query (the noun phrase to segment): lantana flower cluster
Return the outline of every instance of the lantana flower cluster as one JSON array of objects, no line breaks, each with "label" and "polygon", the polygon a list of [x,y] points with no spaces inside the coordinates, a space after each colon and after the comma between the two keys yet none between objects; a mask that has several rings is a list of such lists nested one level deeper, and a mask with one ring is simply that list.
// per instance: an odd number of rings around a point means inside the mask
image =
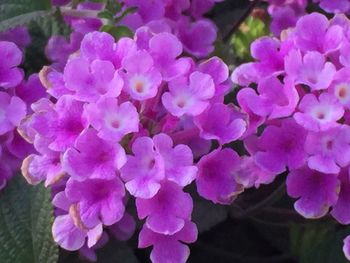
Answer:
[{"label": "lantana flower cluster", "polygon": [[269,3],[268,12],[271,16],[272,20],[271,25],[271,30],[274,35],[277,36],[284,30],[290,27],[294,27],[299,19],[307,13],[306,9],[308,5],[313,3],[316,4],[327,13],[333,14],[350,13],[350,0],[286,0],[265,0]]},{"label": "lantana flower cluster", "polygon": [[[290,196],[297,199],[294,206],[297,212],[307,218],[321,218],[329,212],[341,224],[350,224],[350,185],[349,176],[350,154],[350,139],[349,112],[350,98],[349,29],[350,21],[343,15],[337,15],[329,21],[323,14],[314,13],[301,17],[294,28],[282,32],[281,39],[266,37],[256,40],[251,47],[251,54],[257,61],[241,65],[232,73],[232,81],[242,86],[237,95],[237,100],[240,106],[249,116],[248,136],[244,139],[245,146],[258,170],[275,175],[287,172],[287,191]],[[344,252],[350,259],[349,238],[345,241]]]},{"label": "lantana flower cluster", "polygon": [[[207,57],[214,49],[214,42],[217,36],[217,29],[215,25],[211,20],[204,18],[204,14],[208,12],[213,7],[215,3],[223,0],[183,0],[179,1],[175,0],[146,1],[142,0],[124,0],[118,2],[123,5],[122,12],[129,8],[136,8],[136,11],[130,13],[118,22],[118,25],[124,25],[134,31],[143,26],[149,26],[155,33],[168,32],[176,35],[182,43],[185,52],[199,58]],[[81,41],[85,34],[90,32],[99,30],[103,24],[101,19],[97,18],[73,17],[68,15],[64,18],[73,29],[69,43],[63,36],[53,36],[48,43],[46,50],[46,54],[55,65],[62,68],[64,66],[69,55],[79,49]],[[77,6],[77,10],[82,12],[92,10],[98,11],[103,9],[103,4],[86,1]],[[63,1],[61,4],[66,4],[70,1]],[[60,4],[59,0],[56,4]]]},{"label": "lantana flower cluster", "polygon": [[[117,43],[111,35],[101,32],[89,32],[82,41],[79,51],[70,56],[62,73],[53,67],[45,67],[39,74],[42,82],[51,98],[43,98],[32,104],[33,113],[22,122],[20,132],[29,142],[33,143],[37,153],[29,155],[23,162],[22,172],[29,183],[36,184],[42,181],[55,192],[53,203],[57,210],[52,230],[55,241],[66,250],[83,250],[94,258],[93,252],[89,248],[99,246],[105,229],[126,237],[133,231],[134,224],[127,211],[128,199],[135,199],[137,217],[145,222],[139,235],[139,248],[154,246],[151,255],[152,262],[185,262],[189,255],[187,244],[195,241],[197,237],[197,227],[191,220],[193,201],[185,187],[195,181],[198,192],[202,197],[220,204],[228,204],[252,182],[240,176],[240,158],[235,151],[222,145],[240,138],[246,131],[246,114],[241,113],[235,106],[224,104],[224,96],[229,90],[228,67],[217,56],[197,64],[192,58],[182,56],[184,46],[176,36],[168,32],[157,32],[151,27],[140,27],[133,38],[121,38]],[[211,152],[214,139],[219,146]]]},{"label": "lantana flower cluster", "polygon": [[[0,189],[4,188],[9,180],[18,172],[22,161],[25,157],[33,151],[33,147],[29,144],[20,136],[16,130],[21,121],[27,115],[27,106],[45,94],[44,90],[40,83],[39,79],[37,75],[33,75],[29,77],[28,81],[24,81],[24,72],[19,66],[22,62],[22,52],[19,46],[23,49],[30,41],[29,35],[25,28],[18,27],[14,29],[1,34],[0,38],[5,41],[0,41]],[[14,34],[18,36],[16,40],[18,46],[13,42],[5,40],[14,38]]]}]

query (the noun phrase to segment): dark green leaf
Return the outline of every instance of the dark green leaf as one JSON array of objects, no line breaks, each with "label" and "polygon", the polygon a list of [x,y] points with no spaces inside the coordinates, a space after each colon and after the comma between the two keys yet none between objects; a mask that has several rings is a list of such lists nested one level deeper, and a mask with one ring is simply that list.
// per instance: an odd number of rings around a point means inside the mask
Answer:
[{"label": "dark green leaf", "polygon": [[50,200],[50,192],[41,185],[35,187],[26,183],[22,176],[16,176],[0,194],[0,262],[5,263],[53,263],[57,262],[58,256],[58,250],[52,238],[51,230],[53,209]]},{"label": "dark green leaf", "polygon": [[123,37],[132,37],[133,35],[132,31],[127,27],[125,26],[124,26],[105,25],[101,27],[100,31],[109,33],[110,34],[117,40],[118,40]]},{"label": "dark green leaf", "polygon": [[107,10],[103,10],[105,11],[101,11],[98,15],[99,18],[103,18],[105,19],[112,20],[114,19],[114,15],[111,11]]},{"label": "dark green leaf", "polygon": [[32,20],[41,17],[49,15],[51,12],[51,0],[0,0],[0,31],[2,31],[15,26],[28,23]]}]

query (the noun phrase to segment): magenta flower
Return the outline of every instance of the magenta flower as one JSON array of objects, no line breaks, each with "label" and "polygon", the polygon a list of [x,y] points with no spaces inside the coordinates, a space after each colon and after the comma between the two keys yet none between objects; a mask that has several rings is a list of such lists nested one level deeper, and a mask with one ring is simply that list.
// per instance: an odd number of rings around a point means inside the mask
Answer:
[{"label": "magenta flower", "polygon": [[22,52],[14,43],[6,41],[0,41],[0,87],[6,88],[12,88],[18,85],[22,80],[24,75],[22,70],[17,67],[21,64],[22,60]]},{"label": "magenta flower", "polygon": [[119,105],[117,99],[111,98],[103,98],[96,103],[86,105],[84,112],[88,122],[98,131],[98,136],[106,140],[110,140],[119,141],[126,135],[133,132],[138,132],[139,128],[139,116],[136,108],[133,104],[129,102],[125,102]]},{"label": "magenta flower", "polygon": [[114,56],[114,38],[110,34],[103,32],[99,32],[95,31],[85,35],[81,43],[80,50],[82,56],[90,62],[97,60],[111,61]]},{"label": "magenta flower", "polygon": [[322,132],[309,132],[306,139],[305,146],[305,151],[309,154],[308,161],[308,166],[312,169],[317,170],[323,173],[332,173],[337,174],[340,172],[340,168],[348,166],[350,163],[350,127],[346,125],[342,125]]},{"label": "magenta flower", "polygon": [[287,178],[287,189],[288,193],[291,197],[298,198],[294,205],[296,211],[306,218],[319,218],[325,215],[331,207],[337,202],[340,184],[340,183],[335,174],[324,174],[314,170],[305,167],[291,172],[290,173]]},{"label": "magenta flower", "polygon": [[350,209],[349,205],[350,199],[350,188],[349,173],[348,169],[342,169],[338,177],[340,181],[340,190],[337,202],[336,203],[332,208],[331,214],[339,223],[344,224],[349,224],[350,222]]},{"label": "magenta flower", "polygon": [[36,108],[32,109],[37,113],[33,115],[32,121],[32,127],[40,136],[44,136],[50,140],[49,144],[49,148],[55,151],[63,151],[72,146],[77,138],[86,126],[86,122],[82,117],[83,107],[83,103],[77,101],[70,96],[67,95],[60,98],[54,106],[48,99],[41,99],[40,104],[36,104]]},{"label": "magenta flower", "polygon": [[186,114],[194,116],[201,114],[209,105],[208,99],[212,98],[215,93],[215,88],[214,83],[210,75],[195,71],[189,77],[189,84],[186,83],[186,79],[182,78],[174,80],[169,83],[169,92],[165,92],[162,97],[162,101],[164,106],[171,114],[175,116],[180,117]]},{"label": "magenta flower", "polygon": [[20,122],[24,117],[26,114],[26,106],[25,104],[19,97],[13,96],[12,97],[6,93],[0,91],[0,135],[2,135],[12,130],[17,126],[18,126]]},{"label": "magenta flower", "polygon": [[147,227],[154,232],[166,235],[172,235],[180,231],[185,225],[186,221],[190,220],[193,204],[191,197],[188,193],[183,193],[181,186],[178,185],[172,182],[165,181],[161,185],[160,189],[155,196],[149,199],[136,198],[136,205],[139,219],[143,219],[147,218],[145,223]]},{"label": "magenta flower", "polygon": [[308,94],[303,97],[299,105],[300,112],[296,112],[294,115],[294,118],[298,124],[311,131],[323,131],[338,125],[337,121],[343,116],[344,112],[342,105],[338,102],[336,97],[330,94],[322,93],[317,99],[315,95],[311,94]]},{"label": "magenta flower", "polygon": [[161,263],[166,261],[170,263],[185,263],[188,258],[190,253],[189,249],[184,243],[192,243],[196,241],[198,233],[197,229],[195,224],[189,221],[187,221],[184,226],[180,231],[173,235],[164,235],[156,233],[152,231],[145,225],[143,227],[140,233],[139,238],[139,248],[145,248],[150,246],[154,246],[151,253],[151,259],[153,263]]},{"label": "magenta flower", "polygon": [[206,199],[211,200],[212,202],[226,205],[231,203],[237,195],[243,191],[243,186],[236,181],[234,174],[239,168],[240,159],[237,153],[229,148],[224,149],[218,149],[201,158],[197,165],[198,167],[198,175],[196,181],[197,190],[200,195]]},{"label": "magenta flower", "polygon": [[[190,69],[191,65],[190,60],[185,58],[181,58],[177,59],[177,57],[181,55],[183,51],[182,43],[178,39],[178,38],[171,34],[166,32],[163,32],[152,37],[149,41],[149,49],[151,54],[154,59],[154,63],[156,67],[162,74],[163,79],[167,81],[171,80],[185,73]],[[167,49],[164,49],[164,46],[167,46]]]},{"label": "magenta flower", "polygon": [[304,84],[309,86],[312,90],[316,90],[327,89],[331,83],[336,72],[335,66],[330,62],[326,62],[325,56],[318,52],[314,51],[308,52],[302,57],[300,51],[296,50],[292,50],[285,59],[285,68],[286,72],[290,77],[295,79],[296,84]]},{"label": "magenta flower", "polygon": [[108,226],[118,222],[123,216],[125,210],[122,198],[125,194],[124,186],[120,179],[115,176],[112,180],[96,179],[88,179],[81,182],[69,179],[66,185],[65,192],[68,199],[71,203],[78,205],[78,211],[81,222],[87,228],[92,228],[101,223]]},{"label": "magenta flower", "polygon": [[111,179],[115,177],[118,170],[126,163],[126,157],[124,149],[117,143],[106,141],[98,137],[96,131],[92,129],[87,129],[77,138],[73,148],[68,149],[63,156],[63,169],[75,180],[82,181],[88,178],[95,179]]},{"label": "magenta flower", "polygon": [[134,155],[128,155],[126,164],[122,167],[121,172],[121,178],[126,182],[125,186],[131,195],[141,198],[151,198],[157,193],[160,188],[160,181],[165,177],[164,170],[164,161],[160,154],[155,148],[154,143],[152,139],[148,137],[141,137],[136,139],[132,146],[132,151]]},{"label": "magenta flower", "polygon": [[304,150],[304,146],[306,135],[306,131],[300,126],[292,120],[288,119],[281,122],[280,126],[270,125],[266,127],[261,136],[257,139],[256,144],[257,150],[254,156],[256,163],[264,169],[273,173],[279,174],[285,171],[287,167],[291,170],[299,168],[306,162],[306,154]]},{"label": "magenta flower", "polygon": [[156,135],[153,139],[155,147],[163,159],[165,176],[167,180],[174,182],[183,187],[190,184],[195,178],[197,173],[197,168],[193,164],[193,155],[191,149],[186,145],[180,144],[173,147],[173,140],[167,135],[163,133]]},{"label": "magenta flower", "polygon": [[286,78],[284,85],[275,77],[271,77],[263,79],[259,82],[257,90],[259,94],[256,93],[254,89],[250,88],[242,88],[237,95],[237,99],[241,107],[245,109],[249,109],[253,113],[259,116],[264,117],[268,117],[268,119],[272,119],[290,116],[294,111],[299,101],[299,96],[294,83],[292,79]]},{"label": "magenta flower", "polygon": [[343,248],[343,252],[345,256],[349,261],[350,259],[350,236],[348,236],[344,239],[343,243],[344,241]]},{"label": "magenta flower", "polygon": [[125,85],[125,89],[133,99],[142,101],[148,99],[155,97],[158,91],[158,88],[161,83],[162,79],[161,75],[157,69],[153,67],[154,62],[152,56],[145,51],[138,51],[131,54],[123,59],[122,64],[127,73],[124,76]]},{"label": "magenta flower", "polygon": [[97,100],[102,96],[111,97],[118,97],[123,87],[123,81],[114,67],[111,61],[96,59],[90,63],[85,59],[78,57],[79,58],[74,58],[68,62],[64,70],[64,78],[67,89],[75,92],[74,97],[78,100],[90,102],[93,102]]},{"label": "magenta flower", "polygon": [[224,144],[239,139],[243,134],[246,130],[246,122],[244,119],[245,116],[236,109],[235,109],[233,105],[227,105],[220,103],[216,103],[212,105],[200,115],[195,117],[194,121],[196,125],[200,130],[200,136],[205,139],[208,140],[214,139],[218,140],[220,144]]},{"label": "magenta flower", "polygon": [[217,37],[216,28],[214,24],[210,21],[203,19],[192,22],[187,17],[183,17],[181,20],[177,21],[177,26],[178,36],[183,45],[184,49],[189,53],[193,54],[195,56],[200,58],[208,56],[214,49],[213,43]]},{"label": "magenta flower", "polygon": [[296,46],[302,51],[317,51],[321,53],[328,53],[339,49],[342,43],[343,37],[343,31],[341,27],[337,25],[330,26],[327,17],[319,13],[311,13],[313,14],[306,15],[300,18],[297,23],[295,29],[295,38]]},{"label": "magenta flower", "polygon": [[350,108],[350,84],[349,86],[350,80],[350,68],[344,68],[340,69],[335,75],[332,83],[330,87],[329,88],[330,93],[332,93],[338,100],[342,105],[348,109]]}]

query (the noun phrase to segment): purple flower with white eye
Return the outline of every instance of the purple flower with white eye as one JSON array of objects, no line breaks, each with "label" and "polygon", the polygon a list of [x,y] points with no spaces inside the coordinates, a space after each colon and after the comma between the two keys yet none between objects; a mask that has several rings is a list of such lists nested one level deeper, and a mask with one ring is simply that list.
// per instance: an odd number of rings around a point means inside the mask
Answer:
[{"label": "purple flower with white eye", "polygon": [[336,175],[332,174],[326,174],[304,167],[297,170],[291,171],[287,178],[287,191],[290,196],[298,199],[294,205],[296,211],[306,218],[319,218],[325,215],[332,206],[336,204],[340,187],[340,183]]},{"label": "purple flower with white eye", "polygon": [[332,173],[337,174],[340,172],[340,168],[348,166],[350,163],[350,127],[346,125],[342,125],[322,132],[309,132],[306,139],[305,144],[305,152],[309,155],[308,160],[308,166],[312,169],[317,170],[324,173]]},{"label": "purple flower with white eye", "polygon": [[125,89],[133,99],[143,101],[155,97],[158,91],[158,88],[162,81],[161,75],[157,69],[153,66],[154,64],[152,56],[148,52],[144,51],[138,51],[131,54],[124,58],[122,62],[122,65],[126,72],[124,75]]},{"label": "purple flower with white eye", "polygon": [[326,57],[322,54],[318,52],[314,51],[308,52],[302,57],[300,50],[292,50],[285,59],[285,68],[287,75],[295,80],[296,84],[304,84],[309,86],[313,90],[318,90],[327,89],[331,83],[336,72],[335,66],[330,62],[326,62]]},{"label": "purple flower with white eye", "polygon": [[186,221],[190,220],[193,206],[193,203],[190,195],[183,192],[181,187],[175,183],[167,181],[164,181],[156,195],[149,199],[136,198],[136,203],[137,211],[139,219],[143,219],[147,218],[145,225],[154,232],[166,235],[172,235],[180,231],[184,226]]},{"label": "purple flower with white eye", "polygon": [[0,86],[6,89],[16,87],[22,80],[24,75],[22,70],[17,67],[21,64],[22,60],[22,52],[14,43],[6,41],[0,41]]},{"label": "purple flower with white eye", "polygon": [[178,232],[173,235],[164,235],[156,233],[151,230],[145,225],[143,227],[139,235],[139,241],[138,248],[145,248],[150,246],[154,246],[151,253],[151,259],[153,263],[161,263],[166,261],[170,263],[185,263],[188,258],[190,253],[189,249],[184,243],[192,243],[196,241],[198,233],[197,228],[195,224],[189,221],[187,221],[182,229]]},{"label": "purple flower with white eye", "polygon": [[82,181],[88,178],[95,179],[111,179],[115,177],[118,170],[126,163],[126,157],[124,149],[117,143],[103,140],[97,136],[97,132],[92,129],[87,129],[75,140],[74,148],[70,148],[64,153],[62,162],[63,168],[72,178],[77,180]]},{"label": "purple flower with white eye", "polygon": [[0,92],[0,135],[3,135],[8,132],[12,130],[17,126],[18,126],[21,120],[25,117],[26,113],[26,106],[25,104],[19,97],[15,96],[11,96],[5,92]]},{"label": "purple flower with white eye", "polygon": [[78,100],[89,102],[97,101],[101,96],[110,97],[118,97],[123,87],[123,80],[111,61],[95,59],[90,64],[85,58],[77,57],[69,60],[64,69],[64,79],[66,88],[74,92],[74,97]]},{"label": "purple flower with white eye", "polygon": [[[163,32],[155,35],[149,40],[149,51],[154,59],[154,64],[156,68],[160,71],[164,80],[168,81],[173,79],[188,72],[191,66],[190,60],[186,58],[181,58],[177,59],[177,57],[181,55],[183,51],[182,43],[174,35],[167,32]],[[163,49],[165,45],[168,48]]]},{"label": "purple flower with white eye", "polygon": [[200,115],[199,115],[194,118],[194,122],[200,130],[200,136],[205,139],[208,140],[214,139],[218,140],[220,144],[224,144],[236,140],[241,137],[246,130],[247,125],[245,119],[244,121],[245,116],[236,109],[235,109],[233,105],[226,105],[222,103],[216,103],[212,105]]},{"label": "purple flower with white eye", "polygon": [[339,174],[338,177],[340,181],[340,190],[337,202],[332,207],[331,215],[340,223],[343,224],[349,224],[350,222],[350,208],[349,204],[350,200],[350,186],[349,173],[349,169],[342,169]]},{"label": "purple flower with white eye", "polygon": [[350,108],[350,68],[345,67],[345,68],[340,69],[334,76],[334,77],[333,81],[329,88],[329,92],[335,96],[342,105],[348,109]]},{"label": "purple flower with white eye", "polygon": [[244,190],[243,185],[237,182],[234,174],[239,168],[240,159],[237,153],[233,150],[229,148],[217,149],[206,155],[201,158],[197,165],[198,169],[198,175],[196,179],[196,184],[199,195],[206,199],[211,200],[212,202],[226,205],[232,203],[235,197]]},{"label": "purple flower with white eye", "polygon": [[124,186],[118,177],[114,177],[112,180],[98,179],[90,179],[80,182],[70,178],[66,184],[65,193],[69,201],[74,204],[77,204],[77,208],[81,222],[87,228],[92,228],[101,223],[108,226],[118,222],[123,216],[125,208],[122,200],[125,194]]},{"label": "purple flower with white eye", "polygon": [[189,77],[189,84],[185,78],[180,78],[169,82],[169,92],[165,92],[162,97],[162,102],[164,106],[171,114],[175,116],[180,117],[186,114],[188,115],[195,116],[201,114],[209,105],[208,100],[214,96],[215,92],[215,86],[213,80],[210,75],[206,74],[197,71],[192,73]]},{"label": "purple flower with white eye", "polygon": [[183,187],[190,184],[195,178],[197,173],[197,168],[193,164],[193,155],[191,149],[187,145],[179,144],[174,147],[172,139],[167,135],[163,133],[156,135],[153,139],[155,148],[160,154],[164,161],[164,167],[165,177],[170,181],[174,182]]},{"label": "purple flower with white eye", "polygon": [[157,193],[160,188],[160,181],[165,178],[164,169],[164,161],[159,152],[155,148],[154,143],[152,139],[148,137],[138,137],[134,142],[132,146],[132,151],[134,156],[128,154],[126,164],[122,167],[120,175],[124,182],[126,182],[125,186],[131,195],[141,198],[151,198]]},{"label": "purple flower with white eye", "polygon": [[85,109],[84,113],[88,122],[98,131],[98,136],[106,140],[120,141],[124,136],[133,132],[138,132],[139,128],[139,116],[136,107],[130,102],[125,102],[119,105],[118,104],[118,100],[114,98],[103,98],[96,103],[94,103],[85,105]]},{"label": "purple flower with white eye", "polygon": [[304,128],[300,126],[291,119],[288,119],[281,122],[280,126],[271,125],[267,126],[260,137],[256,138],[255,145],[257,148],[253,154],[257,164],[264,169],[273,173],[278,174],[286,171],[287,166],[291,170],[297,169],[304,165],[306,158],[306,154],[304,150],[304,145],[307,133]]},{"label": "purple flower with white eye", "polygon": [[338,125],[337,121],[343,117],[344,111],[343,107],[338,101],[336,97],[331,94],[326,93],[322,93],[318,98],[312,94],[308,94],[303,97],[299,105],[300,112],[295,112],[294,117],[295,121],[306,129],[312,131],[323,131]]},{"label": "purple flower with white eye", "polygon": [[241,107],[250,109],[251,112],[259,116],[264,117],[268,117],[268,119],[272,119],[290,116],[294,111],[299,101],[299,96],[294,84],[293,80],[289,78],[285,78],[283,85],[276,77],[270,77],[264,79],[259,82],[257,90],[259,94],[257,94],[255,90],[251,88],[245,88],[239,91],[237,95],[237,99]]},{"label": "purple flower with white eye", "polygon": [[63,151],[72,146],[76,139],[86,126],[86,121],[82,118],[83,108],[83,103],[75,100],[72,96],[64,95],[58,100],[54,106],[49,99],[42,99],[37,109],[33,109],[35,113],[32,115],[31,126],[39,135],[48,138],[50,141],[48,146],[51,150],[58,151]]}]

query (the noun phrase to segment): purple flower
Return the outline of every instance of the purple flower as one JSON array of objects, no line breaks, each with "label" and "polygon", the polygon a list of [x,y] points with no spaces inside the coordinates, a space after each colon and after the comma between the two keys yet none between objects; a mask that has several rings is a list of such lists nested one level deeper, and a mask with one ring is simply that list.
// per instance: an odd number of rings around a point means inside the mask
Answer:
[{"label": "purple flower", "polygon": [[71,203],[76,204],[81,222],[87,228],[92,228],[101,223],[108,226],[118,222],[123,216],[125,210],[122,198],[125,194],[124,186],[120,179],[115,176],[112,180],[98,179],[90,179],[80,182],[73,179],[69,179],[66,185],[65,192],[68,199]]},{"label": "purple flower", "polygon": [[138,132],[139,128],[139,116],[137,110],[133,104],[129,102],[125,102],[119,105],[117,99],[111,98],[103,98],[96,103],[86,105],[85,110],[85,115],[88,121],[98,132],[98,136],[106,140],[120,141],[124,136],[130,133],[134,132]]},{"label": "purple flower", "polygon": [[[185,73],[190,69],[191,65],[190,61],[185,58],[176,58],[182,54],[183,48],[181,42],[174,35],[167,32],[163,32],[155,35],[149,41],[149,49],[151,54],[154,59],[155,66],[162,74],[163,79],[167,81],[171,80]],[[167,49],[164,49],[164,46],[167,46]]]},{"label": "purple flower", "polygon": [[6,93],[0,91],[0,135],[2,135],[12,130],[17,126],[18,126],[20,122],[24,117],[26,114],[26,106],[25,104],[19,97],[13,96],[12,97]]},{"label": "purple flower", "polygon": [[306,139],[305,146],[305,152],[309,155],[308,160],[308,166],[312,169],[317,170],[324,173],[332,173],[337,174],[340,172],[340,168],[348,166],[350,163],[350,127],[346,125],[342,125],[322,132],[309,132]]},{"label": "purple flower", "polygon": [[113,63],[109,61],[96,59],[90,63],[85,59],[78,57],[79,58],[74,58],[68,62],[64,70],[64,78],[67,89],[75,92],[74,97],[78,100],[90,102],[97,101],[101,96],[112,97],[118,97],[123,87],[123,81],[119,74],[115,69]]},{"label": "purple flower", "polygon": [[163,159],[165,176],[168,180],[174,182],[183,187],[191,183],[195,179],[197,172],[197,168],[193,164],[193,155],[191,149],[186,145],[180,144],[173,147],[173,141],[167,134],[162,133],[157,135],[153,139],[155,148],[159,153]]},{"label": "purple flower", "polygon": [[350,84],[349,86],[350,80],[350,68],[344,68],[340,69],[335,75],[332,83],[330,87],[329,88],[330,93],[332,93],[344,107],[348,108],[349,110],[350,106]]},{"label": "purple flower", "polygon": [[209,107],[200,115],[195,117],[194,121],[196,125],[200,130],[200,136],[205,139],[208,140],[214,139],[218,140],[220,144],[224,144],[236,140],[241,137],[246,130],[246,122],[244,119],[245,116],[236,109],[235,109],[233,105],[227,105],[220,103],[215,103]]},{"label": "purple flower", "polygon": [[7,41],[12,42],[18,46],[19,48],[23,50],[24,49],[31,43],[31,39],[30,35],[26,26],[17,26],[0,33],[0,41]]},{"label": "purple flower", "polygon": [[142,229],[139,236],[139,248],[145,248],[150,246],[154,246],[151,253],[151,259],[153,263],[160,263],[164,262],[175,263],[185,263],[189,256],[190,252],[188,247],[183,243],[193,243],[197,238],[198,232],[195,224],[189,221],[187,221],[184,226],[180,231],[173,235],[164,235],[156,233],[152,231],[145,225]]},{"label": "purple flower", "polygon": [[14,43],[6,41],[0,41],[0,87],[6,88],[12,88],[19,84],[22,80],[24,75],[22,70],[16,67],[21,64],[22,60],[22,52]]},{"label": "purple flower", "polygon": [[130,194],[136,197],[143,198],[151,198],[157,193],[160,188],[160,181],[165,177],[164,170],[164,161],[160,154],[155,148],[154,143],[152,139],[148,137],[141,137],[136,139],[132,146],[132,151],[134,156],[128,154],[126,164],[122,167],[121,172],[121,177],[126,183],[125,185]]},{"label": "purple flower", "polygon": [[123,59],[122,64],[125,70],[126,70],[126,74],[124,75],[125,89],[133,99],[142,101],[148,99],[155,97],[158,91],[158,88],[162,81],[161,75],[157,69],[153,66],[154,63],[152,57],[145,51],[138,51],[131,54]]},{"label": "purple flower", "polygon": [[258,84],[257,90],[260,95],[256,94],[255,90],[251,88],[245,88],[239,91],[237,95],[237,99],[241,107],[245,109],[249,109],[253,113],[259,116],[264,117],[268,117],[268,119],[272,119],[290,116],[294,111],[299,101],[299,96],[292,79],[286,78],[284,85],[275,77],[270,77],[261,80]]},{"label": "purple flower", "polygon": [[348,0],[335,0],[331,1],[327,0],[319,0],[320,3],[319,4],[321,8],[330,13],[344,13],[348,12],[350,8],[350,4]]},{"label": "purple flower", "polygon": [[292,50],[285,59],[285,65],[286,73],[292,78],[294,78],[297,84],[304,84],[309,86],[312,90],[316,90],[327,89],[331,83],[336,72],[336,67],[330,62],[326,62],[325,56],[318,52],[315,51],[307,52],[303,58],[299,50]]},{"label": "purple flower", "polygon": [[186,114],[194,116],[201,114],[209,105],[208,100],[214,96],[215,92],[215,88],[214,83],[210,75],[195,71],[189,77],[189,83],[188,85],[186,79],[182,78],[174,80],[169,83],[169,92],[165,92],[162,97],[162,101],[164,106],[171,114],[175,116],[180,117]]},{"label": "purple flower", "polygon": [[323,216],[328,212],[329,208],[337,202],[340,185],[340,183],[335,174],[324,174],[306,167],[300,168],[302,169],[291,171],[287,178],[287,189],[288,193],[291,197],[298,198],[294,205],[296,211],[306,218],[319,218]]},{"label": "purple flower", "polygon": [[350,187],[349,174],[349,170],[347,169],[343,169],[338,176],[338,177],[340,181],[340,190],[338,199],[335,205],[333,205],[332,209],[331,214],[339,223],[344,224],[349,224],[350,222],[350,208],[349,204],[350,200]]},{"label": "purple flower", "polygon": [[288,119],[281,122],[280,126],[271,125],[267,126],[260,137],[256,141],[257,150],[254,156],[256,163],[264,169],[273,173],[278,174],[286,171],[287,166],[291,170],[299,168],[306,162],[306,154],[304,150],[304,146],[306,135],[306,131],[291,119]]},{"label": "purple flower", "polygon": [[334,127],[338,125],[337,121],[343,116],[344,112],[342,105],[338,102],[336,97],[330,94],[326,93],[322,93],[317,99],[315,95],[311,94],[308,94],[303,97],[299,105],[300,112],[296,112],[294,115],[294,118],[298,124],[311,131],[322,131]]},{"label": "purple flower", "polygon": [[300,18],[297,23],[295,29],[295,38],[296,46],[302,51],[317,51],[321,53],[327,53],[339,49],[341,45],[343,38],[343,32],[341,27],[337,25],[329,26],[329,22],[326,16],[319,13],[311,13],[313,14],[306,15]]},{"label": "purple flower", "polygon": [[200,195],[206,199],[213,201],[215,203],[224,204],[226,205],[231,203],[237,195],[243,191],[243,186],[236,181],[234,174],[239,168],[240,159],[237,153],[228,147],[224,149],[218,149],[201,158],[197,165],[198,167],[198,175],[196,181],[197,190]]},{"label": "purple flower", "polygon": [[36,110],[34,107],[34,114],[31,121],[32,123],[31,127],[40,135],[50,139],[49,148],[55,151],[63,151],[72,146],[79,135],[83,130],[86,125],[86,121],[82,117],[83,107],[83,103],[77,101],[69,95],[67,95],[60,98],[54,106],[48,99],[42,99],[40,104]]},{"label": "purple flower", "polygon": [[345,256],[349,261],[350,259],[350,236],[348,236],[344,239],[343,243],[344,241],[343,248],[343,252]]},{"label": "purple flower", "polygon": [[118,170],[126,163],[126,157],[124,149],[117,143],[106,141],[98,137],[96,131],[92,129],[87,129],[75,140],[74,148],[69,148],[63,156],[63,168],[71,177],[77,180],[82,181],[88,178],[95,179],[111,179],[115,177]]},{"label": "purple flower", "polygon": [[165,181],[161,185],[160,189],[155,196],[149,199],[136,198],[136,205],[139,219],[143,219],[147,218],[145,223],[147,227],[154,232],[166,235],[172,235],[180,231],[185,225],[186,221],[190,220],[193,204],[191,197],[188,193],[183,193],[181,186],[178,185],[172,182]]}]

